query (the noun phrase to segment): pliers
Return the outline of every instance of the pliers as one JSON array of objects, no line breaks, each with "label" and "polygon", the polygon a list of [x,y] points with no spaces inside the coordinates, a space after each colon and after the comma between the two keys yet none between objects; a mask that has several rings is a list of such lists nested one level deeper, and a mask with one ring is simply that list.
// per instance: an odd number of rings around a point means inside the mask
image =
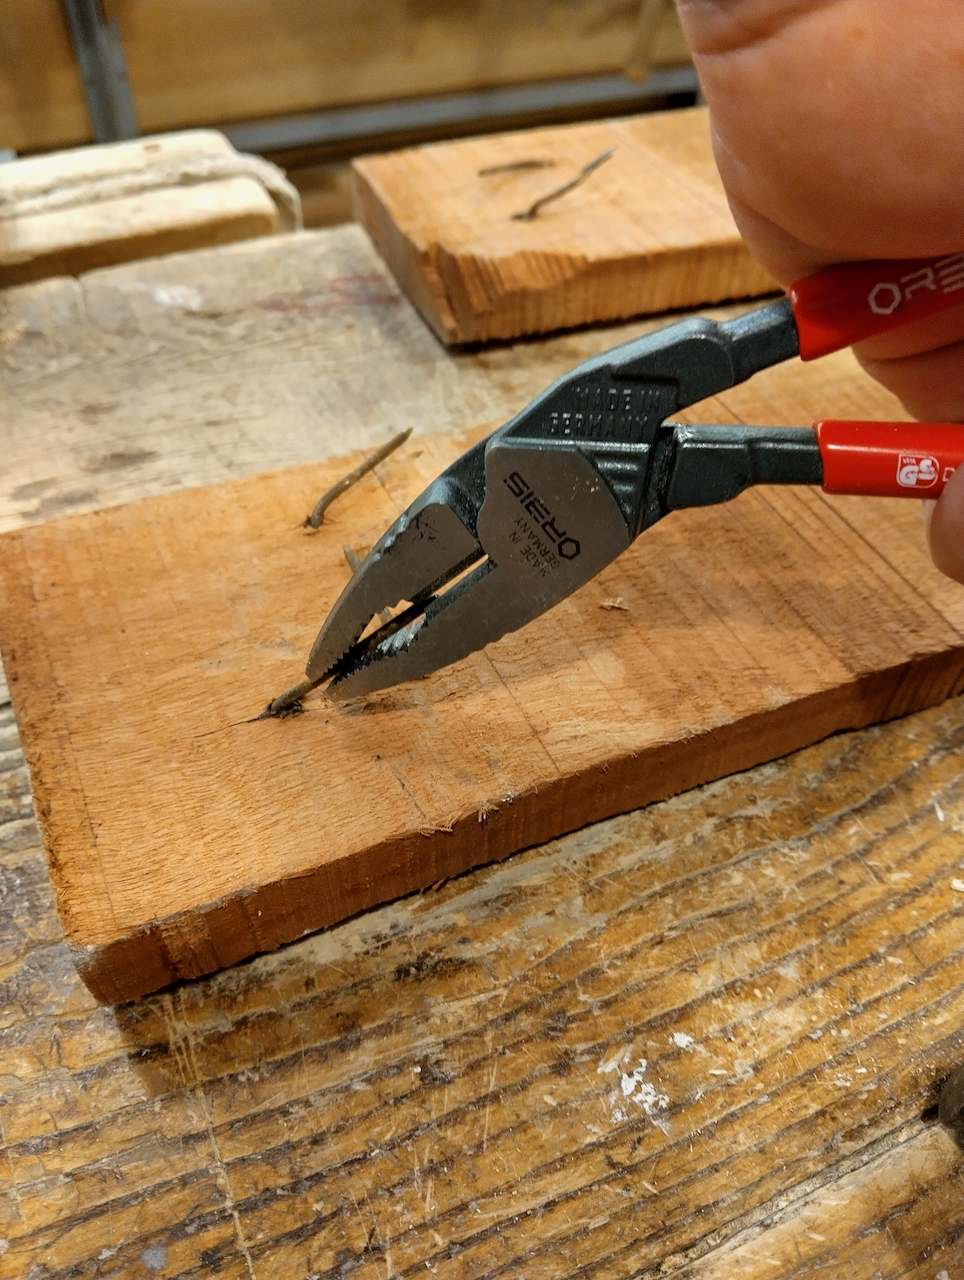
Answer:
[{"label": "pliers", "polygon": [[[327,696],[340,701],[425,676],[524,626],[588,582],[648,528],[671,511],[726,502],[754,484],[822,485],[826,492],[935,497],[964,457],[964,425],[822,421],[809,428],[673,424],[668,416],[792,356],[808,360],[953,305],[964,304],[964,253],[935,259],[867,262],[832,266],[792,286],[786,297],[725,322],[691,317],[584,361],[440,474],[379,539],[332,608],[310,652],[305,674],[313,685],[328,679]],[[364,634],[378,613],[403,601],[407,606],[370,634]]]}]

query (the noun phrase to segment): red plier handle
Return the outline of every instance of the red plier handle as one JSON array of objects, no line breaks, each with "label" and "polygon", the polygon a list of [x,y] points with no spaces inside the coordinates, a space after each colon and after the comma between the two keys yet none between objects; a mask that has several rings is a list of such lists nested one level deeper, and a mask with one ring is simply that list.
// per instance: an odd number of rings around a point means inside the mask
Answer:
[{"label": "red plier handle", "polygon": [[788,291],[798,332],[801,359],[810,360],[954,306],[964,305],[964,252],[934,258],[899,260],[877,260],[833,265],[792,285]]},{"label": "red plier handle", "polygon": [[928,498],[938,498],[951,474],[964,462],[964,425],[903,422],[872,422],[827,420],[813,424],[823,468],[822,488],[828,493],[839,494]]},{"label": "red plier handle", "polygon": [[[788,291],[798,333],[801,359],[810,360],[948,308],[964,304],[964,252],[927,259],[879,260],[834,265],[796,283]],[[814,424],[823,467],[823,488],[830,493],[937,498],[954,470],[964,461],[964,424],[940,424],[825,421]]]},{"label": "red plier handle", "polygon": [[815,423],[812,428],[706,424],[666,424],[671,461],[661,477],[660,505],[668,511],[728,501],[751,485],[818,485],[831,494],[889,497],[937,498],[954,471],[964,463],[964,424],[825,420]]}]

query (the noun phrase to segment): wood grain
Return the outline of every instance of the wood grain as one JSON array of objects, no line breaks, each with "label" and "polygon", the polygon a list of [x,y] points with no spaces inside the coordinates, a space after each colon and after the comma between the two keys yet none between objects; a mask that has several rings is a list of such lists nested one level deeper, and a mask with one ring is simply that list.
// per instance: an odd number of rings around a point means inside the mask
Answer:
[{"label": "wood grain", "polygon": [[[634,49],[637,4],[618,0],[477,0],[467,7],[462,0],[329,0],[321,11],[314,0],[105,0],[104,12],[119,23],[141,130],[150,132],[487,86],[618,71]],[[72,145],[91,139],[82,89],[58,0],[0,0],[0,137],[18,152]],[[659,25],[649,55],[654,66],[686,63],[690,57],[672,9]]]},{"label": "wood grain", "polygon": [[949,1136],[923,1115],[964,1047],[964,896],[954,891],[964,819],[964,701],[960,700],[862,733],[838,735],[800,753],[600,825],[365,915],[213,977],[109,1011],[96,1005],[77,977],[59,930],[9,708],[0,708],[0,879],[4,894],[0,1059],[3,1063],[2,1280],[83,1275],[282,1277],[484,1276],[739,1280],[906,1280],[957,1274],[964,1260],[964,1160]]},{"label": "wood grain", "polygon": [[[414,452],[396,454],[345,498],[315,538],[302,534],[298,517],[354,460],[265,476],[12,532],[0,539],[0,637],[67,934],[84,979],[102,1000],[122,1000],[222,966],[471,867],[777,755],[827,734],[940,701],[964,681],[962,633],[879,555],[873,510],[846,523],[820,495],[804,490],[752,491],[731,505],[668,518],[576,596],[529,627],[454,667],[366,702],[333,708],[319,695],[297,721],[248,723],[273,696],[294,681],[317,627],[347,579],[342,543],[364,547],[474,436],[423,438]],[[870,417],[883,394],[852,373],[850,393]]]},{"label": "wood grain", "polygon": [[[713,158],[706,110],[690,109],[600,123],[563,126],[417,147],[354,161],[357,215],[412,301],[443,341],[461,343],[538,333],[766,293],[777,287],[745,248],[731,216]],[[514,217],[577,176],[585,165],[613,148],[613,155],[579,186],[526,221]],[[535,160],[546,167],[511,168]]]},{"label": "wood grain", "polygon": [[[849,735],[559,839],[380,908],[212,977],[112,1010],[98,1006],[79,980],[61,931],[12,713],[0,680],[0,1277],[288,1277],[404,1274],[394,1249],[402,1245],[411,1278],[441,1265],[458,1275],[552,1280],[578,1273],[577,1249],[590,1277],[703,1280],[945,1280],[964,1269],[962,1156],[928,1118],[939,1079],[961,1060],[962,871],[964,699]],[[357,228],[168,258],[8,291],[1,301],[3,528],[373,446],[414,417],[423,431],[510,414],[570,364],[649,327],[638,323],[452,356],[441,349],[387,279]],[[832,401],[853,414],[851,364],[788,367],[730,395],[728,413],[761,411],[757,421],[810,421]],[[915,504],[886,504],[875,532],[891,564],[951,619],[962,592],[930,572]],[[629,1047],[674,1107],[665,1136],[601,1066]],[[713,1088],[721,1125],[689,1131],[685,1115],[702,1087]],[[757,1087],[759,1070],[797,1080],[797,1093]],[[676,1086],[678,1059],[693,1071]]]}]

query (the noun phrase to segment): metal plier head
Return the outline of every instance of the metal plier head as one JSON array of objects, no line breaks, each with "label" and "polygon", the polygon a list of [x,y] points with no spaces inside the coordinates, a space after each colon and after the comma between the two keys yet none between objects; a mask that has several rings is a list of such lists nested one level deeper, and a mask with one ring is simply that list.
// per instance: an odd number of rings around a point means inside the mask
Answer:
[{"label": "metal plier head", "polygon": [[[314,643],[305,672],[312,682],[331,677],[327,695],[338,700],[365,694],[435,671],[527,624],[594,577],[644,530],[673,508],[721,501],[753,482],[761,451],[740,438],[740,428],[720,428],[709,446],[696,429],[666,425],[667,416],[798,352],[798,336],[789,300],[782,300],[731,321],[690,318],[585,361],[546,390],[513,419],[463,455],[430,484],[378,541],[337,601]],[[770,469],[780,471],[777,456],[796,457],[795,482],[807,482],[798,475],[807,443],[783,429],[771,450]],[[397,616],[360,641],[376,613],[409,601]]]}]

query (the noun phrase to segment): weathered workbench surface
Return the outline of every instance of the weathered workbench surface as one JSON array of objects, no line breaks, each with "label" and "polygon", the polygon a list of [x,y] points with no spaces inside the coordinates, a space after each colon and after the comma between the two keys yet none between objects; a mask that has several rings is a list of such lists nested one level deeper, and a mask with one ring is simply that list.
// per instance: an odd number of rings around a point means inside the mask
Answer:
[{"label": "weathered workbench surface", "polygon": [[[964,707],[961,699],[873,730],[835,737],[801,753],[517,856],[215,976],[114,1010],[97,1006],[76,977],[62,941],[8,700],[0,687],[0,1127],[0,1277],[391,1277],[685,1277],[689,1280],[783,1280],[803,1276],[956,1280],[964,1273],[964,1157],[930,1116],[938,1080],[959,1060],[964,1039],[964,784],[960,776]],[[18,290],[1,301],[0,527],[376,445],[403,425],[429,431],[505,417],[573,361],[640,331],[639,324],[471,354],[445,353],[403,300],[358,230],[343,229],[129,266]]]}]

